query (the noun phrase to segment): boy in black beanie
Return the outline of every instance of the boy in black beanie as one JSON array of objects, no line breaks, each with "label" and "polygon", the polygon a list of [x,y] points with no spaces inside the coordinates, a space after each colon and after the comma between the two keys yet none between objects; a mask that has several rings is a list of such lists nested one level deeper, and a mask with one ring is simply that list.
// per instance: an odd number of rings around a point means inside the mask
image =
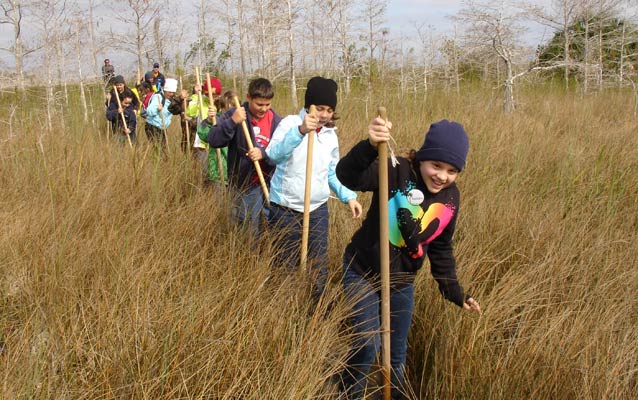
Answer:
[{"label": "boy in black beanie", "polygon": [[380,268],[378,168],[380,162],[388,162],[389,215],[390,277],[392,398],[400,398],[403,387],[408,334],[414,307],[414,280],[427,255],[431,265],[431,272],[443,297],[463,308],[480,313],[480,305],[460,285],[457,279],[452,243],[459,206],[460,194],[455,181],[464,166],[469,148],[469,140],[462,125],[445,120],[432,124],[420,149],[415,153],[413,159],[399,158],[396,167],[388,160],[377,160],[377,144],[389,141],[391,124],[378,117],[369,126],[368,139],[360,142],[337,164],[336,173],[341,182],[352,190],[373,192],[371,206],[361,227],[353,236],[345,251],[343,262],[343,283],[346,299],[353,308],[351,324],[353,330],[354,344],[341,379],[342,389],[349,398],[360,398],[364,395],[367,377],[380,347]]}]

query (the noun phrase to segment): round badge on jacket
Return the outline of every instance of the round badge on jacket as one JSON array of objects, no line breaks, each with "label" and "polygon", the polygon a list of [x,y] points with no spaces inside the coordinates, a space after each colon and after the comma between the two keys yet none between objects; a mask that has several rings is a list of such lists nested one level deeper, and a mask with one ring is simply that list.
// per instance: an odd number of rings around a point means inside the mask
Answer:
[{"label": "round badge on jacket", "polygon": [[424,200],[424,193],[417,189],[414,189],[409,191],[408,196],[408,200],[411,205],[420,205]]}]

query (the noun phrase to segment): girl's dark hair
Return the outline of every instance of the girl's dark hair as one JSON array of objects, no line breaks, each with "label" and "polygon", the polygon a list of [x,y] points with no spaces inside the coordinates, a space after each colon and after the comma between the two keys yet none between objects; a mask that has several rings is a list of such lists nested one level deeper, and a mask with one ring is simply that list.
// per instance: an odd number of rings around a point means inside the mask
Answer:
[{"label": "girl's dark hair", "polygon": [[215,108],[219,111],[222,111],[226,109],[228,102],[227,104],[226,99],[224,96],[220,96],[216,98],[215,97],[214,104]]},{"label": "girl's dark hair", "polygon": [[234,98],[236,95],[237,97],[237,92],[233,90],[227,90],[224,94],[215,100],[215,105],[219,111],[224,110],[233,104]]},{"label": "girl's dark hair", "polygon": [[251,81],[248,88],[248,95],[252,98],[257,98],[272,99],[274,96],[274,89],[271,82],[267,79],[263,78],[258,78]]},{"label": "girl's dark hair", "polygon": [[336,121],[340,119],[340,117],[337,113],[336,111],[335,111],[330,121],[326,122],[325,126],[328,128],[334,128],[336,125]]},{"label": "girl's dark hair", "polygon": [[145,81],[143,81],[137,85],[137,87],[138,91],[142,91],[142,89],[147,89],[147,90],[151,89],[151,85],[147,82]]},{"label": "girl's dark hair", "polygon": [[420,178],[420,172],[419,174],[420,168],[420,161],[416,160],[416,155],[417,151],[415,149],[411,149],[407,152],[406,157],[410,164],[412,168],[417,174]]}]

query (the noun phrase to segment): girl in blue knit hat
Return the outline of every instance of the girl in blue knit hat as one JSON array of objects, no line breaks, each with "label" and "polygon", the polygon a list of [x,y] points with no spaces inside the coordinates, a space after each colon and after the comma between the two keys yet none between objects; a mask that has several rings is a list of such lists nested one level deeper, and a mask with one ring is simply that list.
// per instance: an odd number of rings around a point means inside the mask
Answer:
[{"label": "girl in blue knit hat", "polygon": [[[394,167],[389,159],[382,161],[390,163],[388,181],[389,196],[388,207],[389,215],[391,339],[392,398],[400,398],[404,381],[407,342],[414,306],[414,281],[427,256],[430,262],[431,272],[444,298],[467,310],[482,313],[478,302],[462,288],[457,279],[455,258],[453,254],[452,240],[458,215],[460,193],[455,181],[464,166],[469,148],[469,141],[463,126],[455,122],[443,120],[431,125],[421,148],[412,154],[410,159],[398,157],[398,164]],[[342,281],[347,301],[354,308],[351,320],[354,342],[346,367],[341,376],[342,389],[349,398],[362,398],[365,392],[366,380],[380,347],[380,309],[379,208],[377,144],[389,141],[391,124],[377,117],[369,125],[368,138],[355,145],[347,155],[340,160],[336,168],[337,177],[350,190],[374,192],[370,209],[361,227],[353,236],[344,253]]]}]

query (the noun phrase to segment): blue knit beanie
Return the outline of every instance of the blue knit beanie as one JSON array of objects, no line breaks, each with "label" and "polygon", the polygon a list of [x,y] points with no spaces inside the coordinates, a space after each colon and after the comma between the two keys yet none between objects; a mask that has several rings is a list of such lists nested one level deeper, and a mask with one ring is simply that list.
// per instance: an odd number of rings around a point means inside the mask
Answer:
[{"label": "blue knit beanie", "polygon": [[469,147],[469,139],[462,125],[458,123],[445,120],[441,120],[431,125],[427,133],[423,144],[416,154],[416,161],[423,161],[427,160],[434,161],[442,161],[453,165],[460,171],[464,168]]}]

